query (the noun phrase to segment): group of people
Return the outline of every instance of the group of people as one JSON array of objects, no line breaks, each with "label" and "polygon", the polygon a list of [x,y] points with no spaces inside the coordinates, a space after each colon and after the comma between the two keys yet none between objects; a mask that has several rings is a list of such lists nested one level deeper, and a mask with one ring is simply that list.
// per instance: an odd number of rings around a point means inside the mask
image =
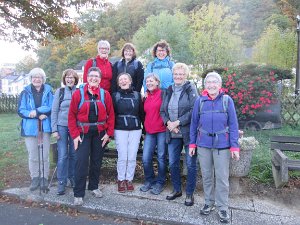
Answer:
[{"label": "group of people", "polygon": [[[87,176],[88,180],[87,189],[96,197],[102,197],[102,193],[98,186],[103,155],[105,146],[113,136],[118,151],[117,170],[117,188],[119,192],[134,191],[133,181],[136,165],[136,158],[142,134],[144,129],[143,160],[145,182],[139,189],[143,192],[149,191],[155,195],[160,194],[166,186],[167,168],[169,168],[172,187],[172,192],[165,197],[170,201],[182,196],[182,184],[180,170],[180,156],[184,148],[187,168],[186,196],[184,205],[193,206],[197,174],[197,157],[200,163],[204,190],[205,202],[200,212],[207,216],[216,206],[219,210],[220,222],[229,222],[228,206],[229,184],[229,167],[230,157],[239,160],[238,131],[238,123],[232,99],[223,93],[221,76],[215,72],[208,73],[204,81],[204,90],[199,97],[197,87],[188,80],[189,68],[186,64],[172,62],[170,45],[164,39],[156,43],[152,51],[154,60],[148,64],[145,70],[136,56],[136,50],[133,44],[127,42],[122,49],[122,58],[112,65],[108,59],[110,48],[109,42],[101,40],[98,44],[98,57],[87,60],[84,70],[83,83],[77,88],[79,77],[73,69],[66,69],[62,75],[63,88],[57,89],[53,97],[50,86],[45,84],[46,78],[45,72],[39,68],[34,68],[29,74],[31,82],[20,95],[18,112],[22,119],[22,131],[29,156],[29,167],[31,179],[30,190],[48,189],[50,134],[57,139],[58,154],[57,167],[57,195],[64,195],[67,184],[73,187],[75,205],[82,205],[85,194]],[[156,151],[158,164],[156,175],[153,166],[153,157]]]}]

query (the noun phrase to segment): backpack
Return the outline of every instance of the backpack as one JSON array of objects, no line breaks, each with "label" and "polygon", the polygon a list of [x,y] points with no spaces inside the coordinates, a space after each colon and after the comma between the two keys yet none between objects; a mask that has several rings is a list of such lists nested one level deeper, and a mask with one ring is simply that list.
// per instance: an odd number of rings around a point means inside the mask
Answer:
[{"label": "backpack", "polygon": [[[118,71],[122,70],[121,69],[122,63],[122,59],[120,59],[117,64]],[[138,68],[138,60],[134,59],[133,64],[136,71]],[[125,70],[124,72],[126,72]]]},{"label": "backpack", "polygon": [[153,69],[158,69],[169,68],[172,72],[172,65],[170,61],[168,61],[168,66],[161,65],[159,66],[155,66],[155,62],[153,61],[151,64],[151,73],[153,73]]},{"label": "backpack", "polygon": [[61,104],[62,103],[64,98],[64,93],[65,89],[63,86],[61,89],[60,87],[59,94],[59,108]]},{"label": "backpack", "polygon": [[[81,98],[78,108],[79,109],[81,108],[84,102],[90,102],[93,100],[86,100],[84,97],[84,86],[87,84],[81,84],[79,87]],[[100,88],[99,90],[100,94],[99,92],[100,96],[100,100],[96,100],[96,102],[97,102],[101,101],[105,108],[106,108],[105,101],[105,95],[104,97],[105,92],[104,89]]]}]

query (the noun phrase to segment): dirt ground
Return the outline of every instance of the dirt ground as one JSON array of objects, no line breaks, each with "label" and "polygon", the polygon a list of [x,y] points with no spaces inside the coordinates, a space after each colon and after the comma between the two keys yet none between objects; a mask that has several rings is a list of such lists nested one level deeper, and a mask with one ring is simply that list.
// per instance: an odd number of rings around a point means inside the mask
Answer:
[{"label": "dirt ground", "polygon": [[[240,184],[242,188],[242,194],[250,197],[255,196],[266,198],[274,201],[278,201],[283,204],[296,207],[300,207],[300,179],[290,179],[288,185],[280,189],[276,189],[273,184],[269,185],[260,183],[253,181],[248,178],[240,178]],[[0,179],[4,182],[5,186],[3,189],[9,188],[22,187],[29,187],[30,183],[30,179],[27,165],[14,165],[5,168],[0,177]],[[116,183],[117,172],[115,166],[117,162],[113,159],[104,159],[102,168],[101,173],[100,182],[103,184]],[[143,182],[143,171],[142,166],[140,162],[138,162],[136,169],[135,177],[134,181],[139,182]],[[202,191],[201,184],[199,184],[196,188]],[[50,174],[52,175],[53,167]],[[53,182],[56,182],[55,177]]]}]

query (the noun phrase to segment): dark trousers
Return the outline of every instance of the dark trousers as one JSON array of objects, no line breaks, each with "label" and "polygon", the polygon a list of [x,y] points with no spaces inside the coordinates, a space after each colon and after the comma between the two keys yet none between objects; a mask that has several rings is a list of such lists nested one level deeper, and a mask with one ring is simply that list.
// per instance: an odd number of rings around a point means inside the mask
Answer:
[{"label": "dark trousers", "polygon": [[74,197],[85,197],[86,181],[88,175],[89,177],[88,190],[93,190],[98,189],[99,180],[100,174],[100,168],[101,168],[104,151],[102,147],[102,143],[101,139],[105,133],[104,131],[99,134],[97,130],[84,135],[83,142],[81,143],[76,151],[75,175],[75,186],[73,190],[74,192]]}]

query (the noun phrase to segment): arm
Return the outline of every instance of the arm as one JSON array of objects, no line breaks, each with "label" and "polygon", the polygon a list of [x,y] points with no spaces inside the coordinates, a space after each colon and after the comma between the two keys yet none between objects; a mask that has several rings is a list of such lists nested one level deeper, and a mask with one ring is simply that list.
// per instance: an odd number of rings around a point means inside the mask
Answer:
[{"label": "arm", "polygon": [[137,76],[137,80],[136,91],[139,92],[140,92],[143,85],[144,77],[144,69],[142,64],[139,60],[138,63]]},{"label": "arm", "polygon": [[57,124],[58,118],[59,106],[60,108],[59,103],[59,95],[60,89],[57,89],[55,93],[53,102],[52,106],[51,117],[51,125],[52,131],[53,133],[57,132]]},{"label": "arm", "polygon": [[160,114],[165,125],[167,125],[167,123],[170,119],[168,114],[167,111],[167,106],[169,101],[169,97],[168,90],[167,90],[163,97],[162,102],[160,109]]},{"label": "arm", "polygon": [[87,73],[89,69],[92,65],[92,59],[88,59],[84,67],[83,79],[83,83],[86,83],[87,81]]},{"label": "arm", "polygon": [[117,79],[118,73],[118,69],[117,67],[118,61],[116,62],[115,63],[112,68],[112,73],[111,88],[111,93],[112,93],[116,92],[118,87],[116,79]]},{"label": "arm", "polygon": [[[27,103],[26,98],[26,91],[22,91],[20,96],[18,100],[18,115],[22,118],[33,118],[30,115],[30,113],[33,109],[28,110],[26,106]],[[28,97],[29,99],[29,96]]]},{"label": "arm", "polygon": [[145,93],[147,89],[146,84],[146,83],[145,79],[147,75],[151,72],[151,68],[152,62],[148,63],[148,65],[146,66],[146,70],[144,72],[143,85],[144,89],[144,93]]},{"label": "arm", "polygon": [[238,121],[236,113],[235,108],[233,101],[231,97],[229,97],[228,102],[228,120],[230,144],[230,151],[233,152],[239,152],[240,149],[239,148],[238,140],[239,136],[238,125]]},{"label": "arm", "polygon": [[80,91],[78,90],[76,90],[72,97],[69,110],[68,117],[68,126],[70,133],[71,137],[74,139],[80,136],[80,130],[77,126],[77,121],[78,107],[80,100]]},{"label": "arm", "polygon": [[108,136],[112,136],[114,135],[115,117],[114,109],[112,99],[110,94],[106,91],[105,92],[105,101],[107,117],[107,128],[106,132]]}]

